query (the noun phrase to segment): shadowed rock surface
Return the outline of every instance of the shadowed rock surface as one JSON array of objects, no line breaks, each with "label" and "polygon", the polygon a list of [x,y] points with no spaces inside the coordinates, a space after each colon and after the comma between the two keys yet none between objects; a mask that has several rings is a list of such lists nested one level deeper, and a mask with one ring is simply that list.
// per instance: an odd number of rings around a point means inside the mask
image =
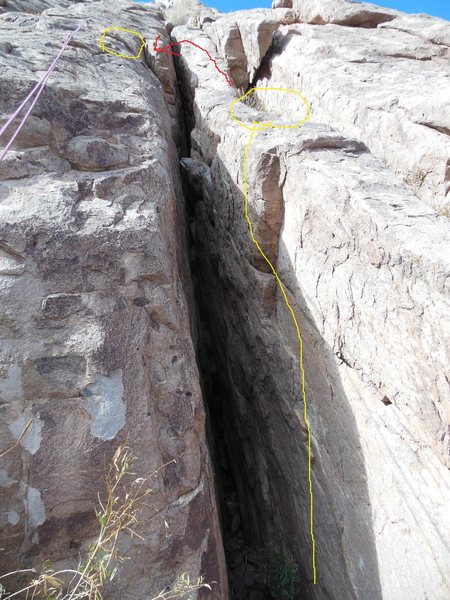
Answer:
[{"label": "shadowed rock surface", "polygon": [[[186,25],[173,28],[179,2],[167,0],[154,7],[124,2],[13,1],[0,2],[0,115],[2,123],[48,67],[68,31],[87,15],[91,20],[70,44],[10,154],[0,163],[1,449],[21,442],[1,460],[2,571],[39,564],[44,557],[59,565],[72,564],[96,531],[93,508],[105,469],[119,443],[128,443],[138,459],[139,475],[177,458],[157,474],[152,501],[168,520],[169,529],[149,512],[143,516],[138,539],[121,541],[127,560],[105,597],[109,600],[151,598],[183,572],[217,582],[208,598],[243,600],[278,600],[281,591],[265,583],[277,551],[299,571],[294,600],[447,600],[450,594],[449,507],[449,404],[450,148],[449,78],[450,24],[443,20],[342,0],[275,0],[273,8],[222,14],[193,1]],[[251,128],[253,122],[292,123],[304,114],[292,95],[263,88],[289,88],[301,92],[312,106],[310,121],[297,129],[256,131],[248,153],[249,214],[256,237],[282,279],[302,332],[308,418],[312,433],[312,476],[318,584],[312,580],[307,441],[295,329],[271,270],[251,241],[243,212],[243,155],[251,134],[230,119],[230,103],[252,87],[260,89],[235,114]],[[142,33],[149,44],[138,60],[128,60],[102,52],[97,44],[104,29],[113,24]],[[188,39],[209,52],[234,83],[230,88],[204,52],[186,43],[175,49],[182,58],[152,51],[157,34],[161,45]],[[117,30],[108,37],[108,47],[117,53],[138,54],[139,39]]]}]

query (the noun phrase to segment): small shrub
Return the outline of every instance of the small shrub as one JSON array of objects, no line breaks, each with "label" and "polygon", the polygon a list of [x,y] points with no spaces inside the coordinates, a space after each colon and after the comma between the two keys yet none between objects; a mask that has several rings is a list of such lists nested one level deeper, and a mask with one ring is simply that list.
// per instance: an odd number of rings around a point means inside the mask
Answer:
[{"label": "small shrub", "polygon": [[205,583],[202,576],[196,581],[191,581],[190,577],[186,574],[182,574],[175,583],[170,591],[162,591],[159,595],[151,600],[170,600],[178,598],[183,598],[186,600],[193,600],[191,593],[200,589],[205,588],[211,590],[211,586]]},{"label": "small shrub", "polygon": [[243,100],[243,103],[253,109],[259,112],[265,112],[266,108],[265,104],[262,98],[255,92],[253,92],[245,97]]},{"label": "small shrub", "polygon": [[[5,600],[13,599],[22,600],[102,600],[102,589],[106,581],[112,581],[117,571],[117,565],[123,561],[116,548],[119,534],[126,533],[132,536],[140,537],[136,530],[140,511],[145,506],[149,506],[148,497],[153,491],[148,485],[149,479],[155,475],[158,470],[145,478],[135,478],[133,471],[134,458],[128,448],[121,446],[117,450],[105,478],[106,495],[104,501],[98,497],[99,507],[96,511],[99,531],[94,543],[89,546],[84,562],[80,561],[76,569],[62,569],[55,571],[46,560],[39,574],[35,569],[21,569],[0,576],[1,581],[7,581],[10,576],[21,574],[33,577],[26,587],[14,592],[8,592],[0,581],[0,599]],[[148,600],[169,600],[178,599],[192,600],[191,593],[202,588],[211,589],[201,578],[192,582],[187,574],[182,574],[172,587],[161,592],[155,597]],[[155,508],[155,513],[162,517],[166,528],[169,524]]]},{"label": "small shrub", "polygon": [[266,550],[265,565],[265,583],[270,591],[273,600],[296,600],[298,596],[300,582],[300,578],[298,564],[290,558],[279,547],[271,546]]}]

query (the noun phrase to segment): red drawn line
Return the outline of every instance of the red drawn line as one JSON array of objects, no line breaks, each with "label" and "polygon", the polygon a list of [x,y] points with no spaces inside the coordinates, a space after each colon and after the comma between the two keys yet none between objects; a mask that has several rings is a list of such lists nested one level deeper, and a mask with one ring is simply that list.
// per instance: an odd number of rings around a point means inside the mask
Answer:
[{"label": "red drawn line", "polygon": [[221,70],[218,65],[217,62],[210,54],[206,49],[189,40],[185,40],[174,42],[162,47],[158,47],[158,42],[162,35],[158,35],[154,44],[153,48],[155,52],[167,53],[176,56],[181,56],[181,54],[171,50],[172,47],[177,46],[181,44],[186,43],[190,44],[206,53],[210,61],[212,61],[215,67],[220,74],[224,76],[229,86],[234,87],[230,80],[228,74]]}]

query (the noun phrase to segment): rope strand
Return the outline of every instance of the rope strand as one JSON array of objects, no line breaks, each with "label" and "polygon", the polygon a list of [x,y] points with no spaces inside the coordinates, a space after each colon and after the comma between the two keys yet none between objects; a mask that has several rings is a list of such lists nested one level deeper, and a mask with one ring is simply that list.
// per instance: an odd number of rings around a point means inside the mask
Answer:
[{"label": "rope strand", "polygon": [[25,115],[13,134],[10,140],[0,154],[0,161],[2,161],[11,147],[23,127],[27,121],[43,90],[47,82],[54,70],[58,61],[71,40],[78,31],[87,23],[88,19],[84,19],[78,27],[67,36],[58,54],[39,82],[34,87],[28,95],[21,103],[0,130],[0,137],[1,137],[26,105],[32,98],[37,91],[37,93]]}]

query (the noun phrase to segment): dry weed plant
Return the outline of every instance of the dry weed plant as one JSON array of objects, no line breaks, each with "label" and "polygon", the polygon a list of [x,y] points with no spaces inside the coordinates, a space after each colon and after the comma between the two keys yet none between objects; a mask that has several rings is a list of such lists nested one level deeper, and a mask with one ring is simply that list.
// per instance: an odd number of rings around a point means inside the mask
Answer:
[{"label": "dry weed plant", "polygon": [[252,93],[245,97],[242,102],[247,106],[259,112],[266,112],[267,109],[263,100],[260,96],[255,93]]},{"label": "dry weed plant", "polygon": [[[162,467],[146,478],[136,478],[133,472],[134,458],[128,447],[120,446],[116,451],[105,478],[106,498],[103,502],[98,494],[99,508],[95,511],[99,527],[99,532],[94,543],[88,546],[85,561],[80,561],[76,569],[67,569],[53,570],[48,562],[44,562],[41,571],[38,575],[36,569],[21,569],[0,576],[0,599],[5,600],[103,600],[102,589],[105,582],[113,580],[117,572],[117,566],[125,560],[117,551],[117,542],[120,534],[126,533],[141,538],[135,529],[140,511],[147,506],[163,519],[165,527],[169,527],[167,522],[161,514],[149,501],[148,497],[153,491],[148,485],[149,481]],[[202,578],[192,582],[187,574],[181,574],[170,590],[162,591],[156,596],[147,600],[171,600],[177,598],[190,599],[188,595],[201,588],[212,589]],[[7,592],[1,581],[18,574],[36,576],[30,580],[29,584],[16,592]],[[128,481],[130,476],[135,479]]]},{"label": "dry weed plant", "polygon": [[165,10],[165,14],[167,21],[171,23],[175,26],[181,25],[185,25],[190,17],[195,14],[195,9],[198,9],[198,3],[194,0],[175,0],[172,5]]}]

